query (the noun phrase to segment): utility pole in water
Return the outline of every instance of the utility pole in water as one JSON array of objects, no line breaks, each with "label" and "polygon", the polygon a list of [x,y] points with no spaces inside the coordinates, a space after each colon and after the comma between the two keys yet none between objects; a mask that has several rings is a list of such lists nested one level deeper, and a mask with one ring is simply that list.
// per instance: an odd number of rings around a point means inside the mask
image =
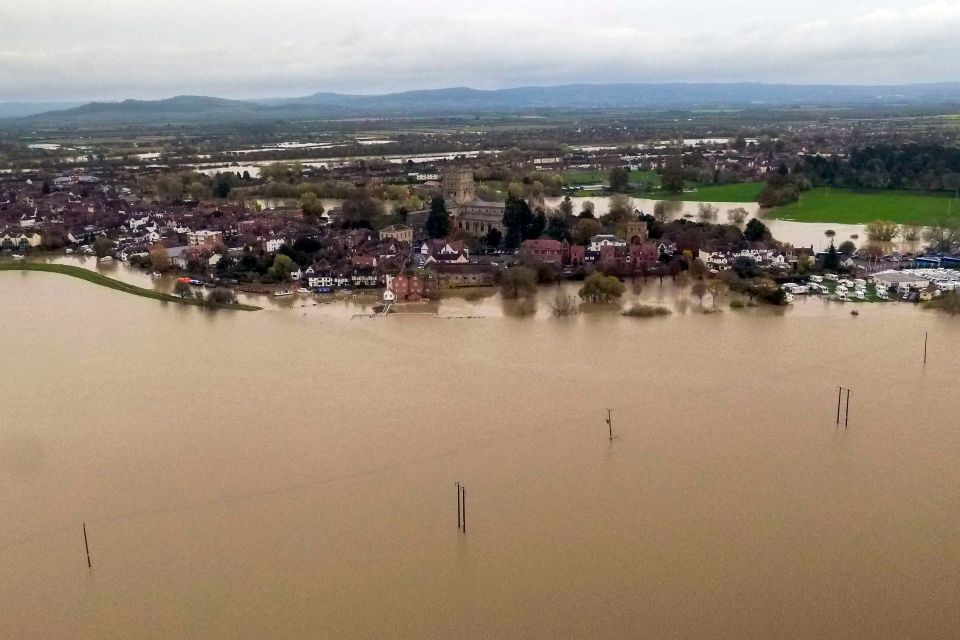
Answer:
[{"label": "utility pole in water", "polygon": [[849,421],[850,396],[851,392],[850,388],[846,388],[842,387],[838,387],[838,392],[837,413],[836,424],[840,424],[842,400],[845,392],[846,395],[846,405],[844,415],[844,427],[848,426]]},{"label": "utility pole in water", "polygon": [[85,523],[84,521],[83,526],[83,532],[86,555],[88,566],[88,568],[92,568],[89,549],[87,533]]},{"label": "utility pole in water", "polygon": [[613,438],[612,433],[612,410],[608,408],[608,416],[606,420],[608,426],[609,438],[611,442]]}]

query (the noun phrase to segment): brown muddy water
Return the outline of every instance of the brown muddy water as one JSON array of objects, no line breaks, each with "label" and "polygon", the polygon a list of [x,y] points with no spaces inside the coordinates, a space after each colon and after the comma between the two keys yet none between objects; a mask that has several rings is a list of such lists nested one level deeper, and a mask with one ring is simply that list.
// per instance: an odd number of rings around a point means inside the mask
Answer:
[{"label": "brown muddy water", "polygon": [[[754,309],[643,320],[596,312],[561,322],[542,312],[554,291],[544,290],[536,317],[512,318],[496,296],[440,303],[439,315],[481,315],[482,321],[409,317],[350,320],[349,305],[275,307],[256,313],[211,312],[138,298],[52,273],[0,273],[0,331],[4,346],[0,377],[0,636],[7,638],[918,638],[960,637],[960,393],[960,328],[955,321],[904,305],[861,305],[858,309],[811,300],[784,311]],[[850,427],[835,426],[837,385],[852,387]],[[467,534],[456,530],[457,481],[467,486]],[[671,303],[672,294],[649,283],[642,296]],[[87,569],[81,524],[86,521],[93,569]],[[922,365],[924,331],[930,332],[930,363]],[[603,420],[613,408],[613,442]]]}]

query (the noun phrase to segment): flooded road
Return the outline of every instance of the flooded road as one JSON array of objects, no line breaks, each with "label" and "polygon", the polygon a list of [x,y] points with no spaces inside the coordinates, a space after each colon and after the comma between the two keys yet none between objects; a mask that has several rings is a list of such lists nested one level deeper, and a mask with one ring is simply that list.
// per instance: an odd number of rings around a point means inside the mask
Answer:
[{"label": "flooded road", "polygon": [[[607,311],[557,321],[545,310],[555,291],[543,289],[536,317],[516,318],[496,295],[440,302],[440,316],[479,315],[483,320],[436,319],[428,316],[351,320],[351,304],[280,307],[240,314],[166,305],[52,274],[0,272],[3,407],[0,416],[0,614],[5,636],[13,638],[552,638],[946,638],[960,635],[956,596],[960,583],[960,396],[960,333],[955,320],[897,304],[851,307],[809,300],[789,308],[681,314],[670,288],[647,282],[641,296],[676,309],[672,317],[635,321]],[[837,384],[853,388],[849,429],[835,426]],[[457,481],[467,486],[468,532],[456,531]],[[88,529],[93,569],[87,569],[81,524]],[[923,332],[930,331],[930,363],[922,367]],[[614,441],[603,422],[612,407]]]}]

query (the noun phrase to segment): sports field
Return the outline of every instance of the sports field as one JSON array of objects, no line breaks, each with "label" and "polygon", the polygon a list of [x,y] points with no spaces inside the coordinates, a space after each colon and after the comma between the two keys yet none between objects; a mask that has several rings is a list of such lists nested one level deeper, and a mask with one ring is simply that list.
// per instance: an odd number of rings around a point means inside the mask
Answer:
[{"label": "sports field", "polygon": [[769,215],[774,218],[802,222],[825,222],[843,224],[865,224],[878,219],[890,220],[901,224],[906,223],[933,225],[947,218],[960,219],[960,203],[952,194],[903,191],[868,191],[826,188],[817,188],[804,193],[801,200],[775,209]]},{"label": "sports field", "polygon": [[670,196],[664,194],[663,199],[687,201],[723,202],[738,203],[755,202],[759,193],[764,188],[764,183],[757,182],[741,183],[695,186],[688,186],[683,193]]}]

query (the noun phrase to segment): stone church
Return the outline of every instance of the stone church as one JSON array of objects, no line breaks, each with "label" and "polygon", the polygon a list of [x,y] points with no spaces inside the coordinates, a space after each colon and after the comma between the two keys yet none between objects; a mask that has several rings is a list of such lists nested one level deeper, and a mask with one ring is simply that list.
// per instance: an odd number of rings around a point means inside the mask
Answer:
[{"label": "stone church", "polygon": [[502,222],[506,203],[500,202],[487,202],[476,197],[472,168],[456,167],[446,167],[442,174],[443,195],[451,220],[451,228],[462,230],[467,235],[482,237],[495,228],[504,234],[505,228]]}]

